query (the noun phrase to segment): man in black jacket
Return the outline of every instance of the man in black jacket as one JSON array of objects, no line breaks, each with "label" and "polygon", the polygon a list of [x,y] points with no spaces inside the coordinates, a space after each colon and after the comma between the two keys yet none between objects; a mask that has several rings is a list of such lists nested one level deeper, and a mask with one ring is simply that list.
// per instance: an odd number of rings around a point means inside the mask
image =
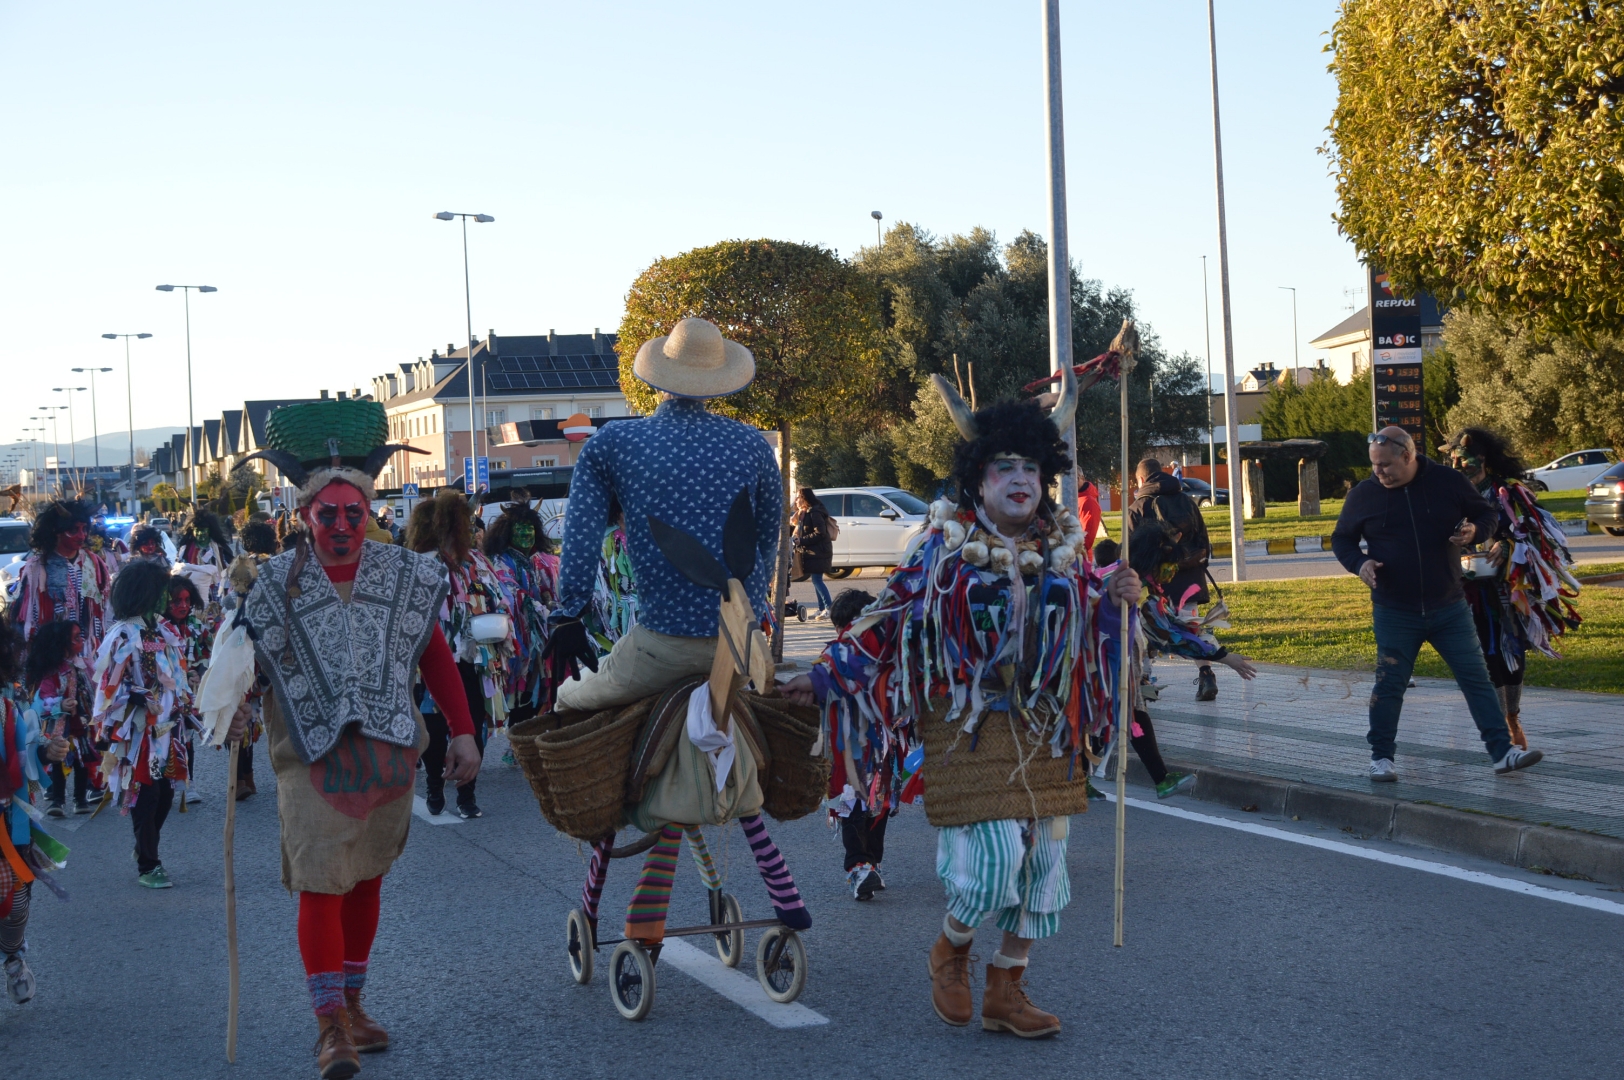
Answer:
[{"label": "man in black jacket", "polygon": [[[1128,509],[1128,528],[1130,537],[1143,520],[1160,520],[1179,534],[1179,565],[1172,579],[1163,587],[1165,592],[1181,609],[1208,603],[1210,598],[1206,585],[1208,568],[1212,550],[1203,516],[1195,502],[1184,492],[1178,478],[1163,471],[1160,461],[1146,457],[1136,467],[1135,500]],[[1217,683],[1211,665],[1202,663],[1198,671],[1196,700],[1211,701],[1217,697]]]},{"label": "man in black jacket", "polygon": [[1417,454],[1412,438],[1401,428],[1388,427],[1370,437],[1369,456],[1374,474],[1350,490],[1333,533],[1333,550],[1340,562],[1372,589],[1374,631],[1377,644],[1377,671],[1369,708],[1370,780],[1385,783],[1398,779],[1394,766],[1395,740],[1404,695],[1422,642],[1430,642],[1451,668],[1497,773],[1507,773],[1539,762],[1542,752],[1513,748],[1498,697],[1492,685],[1460,582],[1460,552],[1477,537],[1492,535],[1498,523],[1497,511],[1461,474]]}]

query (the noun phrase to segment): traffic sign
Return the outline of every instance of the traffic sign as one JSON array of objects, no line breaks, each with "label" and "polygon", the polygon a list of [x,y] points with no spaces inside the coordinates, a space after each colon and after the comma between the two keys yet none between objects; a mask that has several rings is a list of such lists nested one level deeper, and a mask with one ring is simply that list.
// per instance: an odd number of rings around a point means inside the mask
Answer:
[{"label": "traffic sign", "polygon": [[477,460],[477,491],[484,494],[490,490],[489,465],[489,458],[481,455]]},{"label": "traffic sign", "polygon": [[402,487],[402,494],[406,497],[417,497],[420,492],[419,485],[415,483],[405,483]]}]

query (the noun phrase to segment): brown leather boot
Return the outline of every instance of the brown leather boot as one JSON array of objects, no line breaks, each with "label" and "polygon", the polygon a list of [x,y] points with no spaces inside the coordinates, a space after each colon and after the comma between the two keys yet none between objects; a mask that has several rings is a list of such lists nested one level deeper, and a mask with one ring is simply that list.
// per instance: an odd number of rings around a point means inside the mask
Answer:
[{"label": "brown leather boot", "polygon": [[257,790],[252,773],[244,773],[239,775],[237,785],[236,801],[242,801],[253,795],[257,794]]},{"label": "brown leather boot", "polygon": [[362,1004],[362,991],[345,989],[345,997],[350,1029],[353,1043],[358,1053],[368,1053],[387,1050],[389,1046],[388,1032],[373,1018],[368,1015]]},{"label": "brown leather boot", "polygon": [[1521,727],[1519,713],[1506,713],[1506,721],[1511,741],[1520,748],[1526,750],[1528,745],[1525,733]]},{"label": "brown leather boot", "polygon": [[928,965],[932,983],[931,997],[934,1010],[943,1021],[954,1026],[968,1026],[973,1016],[970,966],[974,959],[969,953],[974,941],[956,947],[942,933],[929,952]]},{"label": "brown leather boot", "polygon": [[317,1014],[320,1031],[314,1050],[321,1080],[345,1080],[356,1075],[360,1070],[360,1063],[349,1029],[349,1017],[346,1011],[341,1010],[331,1014]]},{"label": "brown leather boot", "polygon": [[1023,1038],[1039,1038],[1056,1034],[1061,1030],[1058,1018],[1039,1009],[1030,1001],[1024,989],[1026,966],[1005,969],[989,964],[986,970],[986,987],[983,998],[982,1015],[983,1029],[991,1031],[1007,1031]]}]

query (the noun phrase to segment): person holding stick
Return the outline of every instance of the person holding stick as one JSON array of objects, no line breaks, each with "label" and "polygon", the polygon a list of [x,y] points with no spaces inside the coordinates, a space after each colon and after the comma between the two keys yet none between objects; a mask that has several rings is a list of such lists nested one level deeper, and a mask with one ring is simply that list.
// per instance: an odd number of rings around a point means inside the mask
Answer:
[{"label": "person holding stick", "polygon": [[954,455],[958,500],[933,504],[924,538],[864,613],[828,647],[812,670],[784,686],[792,700],[822,702],[832,744],[848,746],[872,813],[885,810],[883,798],[913,746],[924,744],[924,800],[927,817],[938,829],[937,871],[946,891],[947,915],[928,960],[932,1006],[944,1023],[963,1027],[973,1020],[971,950],[978,924],[991,917],[1003,933],[999,949],[987,967],[981,1027],[1032,1039],[1058,1033],[1061,1020],[1032,1004],[1024,986],[1033,941],[1055,935],[1071,889],[1066,865],[1070,815],[1085,812],[1094,739],[1109,743],[1115,722],[1114,673],[1105,669],[1105,640],[1119,634],[1121,603],[1133,609],[1140,600],[1140,579],[1125,565],[1103,580],[1084,570],[1084,533],[1074,512],[1056,506],[1049,490],[1071,463],[1061,438],[1075,412],[1079,384],[1067,367],[1052,413],[1032,401],[999,403],[973,412],[943,378],[933,378],[962,436]]}]

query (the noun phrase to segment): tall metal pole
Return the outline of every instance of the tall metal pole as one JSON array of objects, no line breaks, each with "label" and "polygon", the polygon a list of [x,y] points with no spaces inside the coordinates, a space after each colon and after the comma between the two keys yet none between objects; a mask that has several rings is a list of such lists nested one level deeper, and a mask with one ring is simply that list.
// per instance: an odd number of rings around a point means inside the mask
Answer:
[{"label": "tall metal pole", "polygon": [[[1217,211],[1220,269],[1221,312],[1223,328],[1225,383],[1226,447],[1229,469],[1229,496],[1232,581],[1246,580],[1243,513],[1244,507],[1245,466],[1240,460],[1228,257],[1216,41],[1215,0],[1208,0],[1209,29]],[[1236,466],[1240,467],[1241,485],[1236,489]],[[1237,489],[1243,498],[1237,501]]]},{"label": "tall metal pole", "polygon": [[1208,292],[1207,255],[1202,255],[1203,273],[1203,295],[1204,329],[1206,346],[1208,423],[1209,429],[1209,485],[1212,491],[1212,505],[1216,506],[1217,477],[1216,466],[1214,417],[1212,405],[1214,396],[1211,384],[1212,374],[1212,359],[1210,333],[1210,313]]},{"label": "tall metal pole", "polygon": [[132,512],[139,509],[139,501],[136,493],[134,444],[133,437],[133,382],[131,370],[129,335],[125,335],[127,388],[127,415],[130,494]]},{"label": "tall metal pole", "polygon": [[1300,358],[1298,340],[1299,334],[1298,329],[1297,306],[1297,289],[1293,287],[1283,287],[1278,287],[1281,291],[1289,291],[1292,295],[1293,321],[1293,375],[1295,379],[1295,371],[1300,365]]},{"label": "tall metal pole", "polygon": [[[474,372],[474,346],[471,325],[471,290],[466,231],[467,215],[462,215],[461,219],[465,269],[465,309],[467,352],[467,370],[469,397],[470,435],[470,456],[474,461],[474,483],[468,486],[472,487],[477,486],[478,429],[475,423],[475,399],[476,392]],[[471,496],[476,493],[471,490],[465,492],[465,496]]]},{"label": "tall metal pole", "polygon": [[[1049,193],[1048,296],[1051,373],[1057,375],[1073,365],[1072,340],[1072,322],[1067,223],[1059,0],[1042,0],[1044,15],[1044,64],[1046,84],[1045,110],[1047,125],[1047,154]],[[1061,434],[1074,466],[1059,478],[1059,506],[1075,513],[1077,505],[1076,435],[1074,422],[1071,428]]]},{"label": "tall metal pole", "polygon": [[200,447],[201,437],[195,433],[193,410],[193,389],[189,318],[189,301],[190,287],[183,287],[183,296],[185,300],[188,407],[187,451],[188,455],[190,497],[193,507],[197,505],[196,476],[196,457]]}]

